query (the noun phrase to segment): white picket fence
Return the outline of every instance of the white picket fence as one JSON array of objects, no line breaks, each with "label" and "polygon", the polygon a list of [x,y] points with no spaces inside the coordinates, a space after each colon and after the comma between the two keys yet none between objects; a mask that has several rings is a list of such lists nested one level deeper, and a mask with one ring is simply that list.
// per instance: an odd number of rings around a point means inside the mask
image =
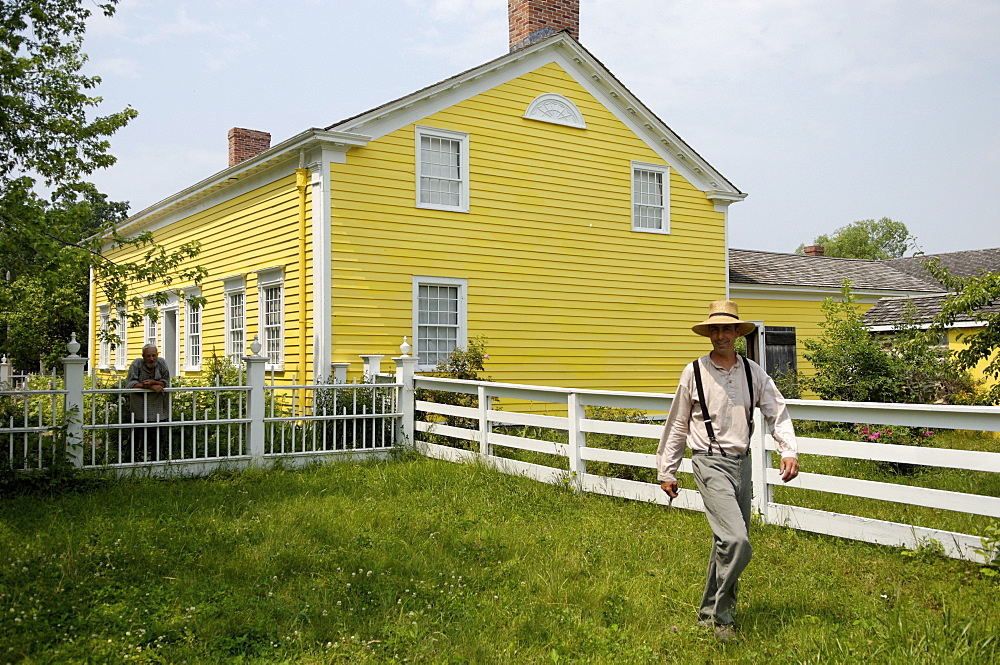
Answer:
[{"label": "white picket fence", "polygon": [[[587,434],[608,434],[659,440],[663,424],[588,419],[587,407],[615,407],[663,414],[669,410],[672,396],[664,394],[582,390],[425,377],[415,377],[415,388],[477,395],[476,408],[417,401],[416,410],[425,414],[414,426],[417,448],[432,457],[458,462],[480,461],[507,472],[554,484],[567,484],[584,491],[694,510],[704,510],[698,491],[684,488],[672,503],[655,482],[642,482],[587,473],[587,462],[605,462],[643,469],[655,469],[655,454],[587,447]],[[794,481],[784,484],[772,462],[774,443],[758,411],[751,455],[754,487],[753,508],[762,521],[828,535],[913,549],[937,542],[949,557],[981,562],[983,542],[979,536],[776,503],[773,488],[777,485],[1000,518],[1000,498],[987,496],[809,473],[807,466]],[[1000,407],[938,406],[788,400],[792,419],[1000,432]],[[799,453],[1000,473],[1000,453],[970,451],[800,437]],[[510,448],[566,458],[565,469],[498,456],[496,448]],[[429,441],[436,436],[474,443],[473,451]],[[533,429],[565,432],[563,440],[557,442],[530,436]],[[442,422],[448,416],[476,422],[478,427],[458,427]],[[679,471],[692,473],[690,459],[683,460]],[[502,410],[491,408],[497,399],[504,401]],[[523,428],[523,432],[510,435],[511,428]]]},{"label": "white picket fence", "polygon": [[59,455],[68,454],[71,465],[81,468],[134,474],[137,468],[150,475],[204,475],[220,468],[237,470],[249,466],[269,466],[280,460],[287,465],[304,465],[336,457],[385,456],[399,438],[401,414],[398,409],[401,384],[385,378],[366,383],[280,384],[266,381],[264,356],[247,356],[244,386],[174,387],[163,390],[170,398],[170,419],[151,424],[137,422],[129,403],[136,394],[142,402],[153,397],[152,391],[114,387],[84,388],[84,358],[72,356],[64,359],[64,385],[60,388],[52,377],[47,388],[32,390],[0,390],[0,465],[25,473],[50,467]]}]

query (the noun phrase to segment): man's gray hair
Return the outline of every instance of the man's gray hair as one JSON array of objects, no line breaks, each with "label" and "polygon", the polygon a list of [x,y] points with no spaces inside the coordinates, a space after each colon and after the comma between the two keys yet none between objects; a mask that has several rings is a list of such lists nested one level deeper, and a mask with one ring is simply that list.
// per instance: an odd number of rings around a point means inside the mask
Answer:
[{"label": "man's gray hair", "polygon": [[143,353],[148,350],[150,349],[154,349],[158,351],[158,348],[156,344],[146,343],[148,344],[143,345],[142,349],[141,350]]}]

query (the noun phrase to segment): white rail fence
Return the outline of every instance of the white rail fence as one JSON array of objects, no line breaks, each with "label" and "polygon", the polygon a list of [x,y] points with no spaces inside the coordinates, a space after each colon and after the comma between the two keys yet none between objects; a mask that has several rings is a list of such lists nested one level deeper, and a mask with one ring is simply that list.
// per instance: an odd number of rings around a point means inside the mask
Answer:
[{"label": "white rail fence", "polygon": [[[458,462],[480,460],[504,471],[550,483],[571,485],[579,490],[702,511],[701,498],[691,482],[672,503],[655,482],[655,454],[588,446],[587,434],[645,438],[653,451],[662,431],[662,424],[602,420],[587,413],[595,407],[614,407],[661,414],[667,413],[673,396],[660,394],[578,390],[417,376],[414,383],[417,389],[476,396],[475,406],[457,406],[421,399],[415,403],[421,418],[414,423],[416,446],[427,456]],[[751,443],[754,485],[753,508],[762,521],[828,535],[913,549],[937,542],[948,556],[982,563],[983,540],[978,536],[778,503],[774,498],[774,487],[781,486],[1000,518],[1000,498],[996,497],[810,473],[807,466],[794,481],[784,484],[771,459],[775,444],[758,412],[755,433]],[[1000,407],[986,407],[873,404],[789,400],[792,419],[1000,432]],[[801,437],[798,443],[803,454],[1000,473],[1000,452],[984,452]],[[645,471],[650,482],[588,473],[588,463],[602,462]],[[504,456],[504,448],[555,456],[548,464],[518,460]],[[692,473],[690,459],[683,459],[680,472]],[[472,451],[455,446],[455,442],[471,442]],[[492,408],[497,400],[503,400],[503,410]],[[566,459],[561,465],[552,464],[558,458]],[[562,434],[552,438],[553,429]],[[464,424],[453,424],[458,417]]]},{"label": "white rail fence", "polygon": [[152,391],[114,387],[84,388],[84,358],[72,356],[64,359],[65,377],[62,388],[53,376],[42,390],[0,390],[0,465],[21,472],[37,471],[62,461],[59,456],[67,454],[73,467],[131,472],[138,468],[152,475],[202,475],[220,468],[240,469],[251,465],[266,466],[280,459],[286,464],[301,465],[339,456],[382,456],[391,450],[401,428],[398,408],[401,385],[385,378],[369,383],[267,384],[264,356],[245,357],[246,385],[173,387],[163,390],[169,400],[169,419],[143,423],[147,402],[156,397]]}]

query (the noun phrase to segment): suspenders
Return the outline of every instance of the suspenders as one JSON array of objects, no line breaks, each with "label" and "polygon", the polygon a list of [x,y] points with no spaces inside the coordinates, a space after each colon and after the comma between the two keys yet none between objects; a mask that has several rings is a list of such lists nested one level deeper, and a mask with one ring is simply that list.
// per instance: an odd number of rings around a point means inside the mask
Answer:
[{"label": "suspenders", "polygon": [[[712,421],[708,411],[700,369],[700,358],[692,362],[699,401],[709,440],[708,455],[712,454],[711,447],[713,443],[717,445],[723,457],[728,457],[718,442],[717,442]],[[748,359],[741,356],[745,371],[750,400],[750,410],[748,416],[748,423],[752,437],[754,427],[753,414],[755,404],[753,383],[750,366]]]}]

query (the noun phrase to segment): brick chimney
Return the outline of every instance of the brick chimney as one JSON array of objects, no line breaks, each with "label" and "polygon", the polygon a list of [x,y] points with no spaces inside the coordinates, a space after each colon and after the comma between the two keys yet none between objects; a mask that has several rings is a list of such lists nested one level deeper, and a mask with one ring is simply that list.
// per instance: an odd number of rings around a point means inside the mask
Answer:
[{"label": "brick chimney", "polygon": [[823,257],[825,249],[823,245],[812,245],[810,246],[805,246],[803,249],[804,254],[808,256],[816,256]]},{"label": "brick chimney", "polygon": [[251,158],[269,149],[271,137],[270,133],[242,128],[231,128],[228,133],[229,157],[229,166],[233,166],[241,162]]},{"label": "brick chimney", "polygon": [[510,52],[522,48],[567,28],[574,38],[579,38],[579,0],[508,0],[509,32]]}]

